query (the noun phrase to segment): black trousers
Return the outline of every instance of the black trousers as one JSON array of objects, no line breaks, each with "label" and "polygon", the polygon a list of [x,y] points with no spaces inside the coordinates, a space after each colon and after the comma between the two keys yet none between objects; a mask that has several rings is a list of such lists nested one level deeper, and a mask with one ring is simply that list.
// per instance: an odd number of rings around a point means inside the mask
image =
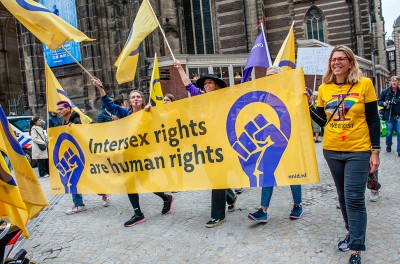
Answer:
[{"label": "black trousers", "polygon": [[[128,194],[128,197],[133,208],[135,212],[135,214],[140,215],[142,214],[140,207],[139,198],[139,194]],[[168,201],[169,197],[168,195],[163,192],[155,192],[157,193],[153,193],[163,199],[163,201]]]},{"label": "black trousers", "polygon": [[212,190],[211,203],[211,218],[216,219],[225,219],[226,204],[233,204],[235,199],[235,193],[231,190],[233,189],[214,189]]},{"label": "black trousers", "polygon": [[48,159],[37,159],[39,174],[40,177],[42,177],[47,174],[49,174],[49,163]]}]

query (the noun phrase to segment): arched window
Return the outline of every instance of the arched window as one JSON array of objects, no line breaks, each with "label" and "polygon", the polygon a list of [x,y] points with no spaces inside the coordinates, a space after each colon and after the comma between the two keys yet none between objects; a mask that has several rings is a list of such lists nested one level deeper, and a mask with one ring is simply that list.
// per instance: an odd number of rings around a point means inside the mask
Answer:
[{"label": "arched window", "polygon": [[321,11],[315,7],[313,7],[307,12],[306,16],[307,30],[307,35],[308,39],[315,39],[324,42],[323,20],[323,16]]}]

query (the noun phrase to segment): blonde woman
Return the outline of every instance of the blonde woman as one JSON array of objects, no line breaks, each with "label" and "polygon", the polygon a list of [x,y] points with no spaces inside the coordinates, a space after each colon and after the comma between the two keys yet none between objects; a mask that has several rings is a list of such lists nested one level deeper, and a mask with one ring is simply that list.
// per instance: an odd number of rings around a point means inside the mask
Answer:
[{"label": "blonde woman", "polygon": [[336,188],[343,217],[348,234],[338,245],[338,249],[342,251],[352,250],[349,263],[361,264],[361,251],[365,251],[365,238],[367,223],[367,213],[365,203],[365,192],[368,174],[376,171],[379,165],[380,143],[380,129],[376,94],[371,80],[360,75],[358,64],[351,49],[342,45],[334,48],[331,52],[326,73],[322,78],[323,83],[319,88],[316,109],[310,105],[312,118],[321,126],[325,126],[323,142],[323,153],[331,172]]}]

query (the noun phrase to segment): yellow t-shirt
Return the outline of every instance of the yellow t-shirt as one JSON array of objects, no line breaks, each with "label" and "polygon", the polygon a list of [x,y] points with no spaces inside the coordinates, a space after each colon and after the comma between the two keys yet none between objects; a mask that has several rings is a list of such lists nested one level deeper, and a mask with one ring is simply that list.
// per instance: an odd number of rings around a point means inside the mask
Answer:
[{"label": "yellow t-shirt", "polygon": [[[335,115],[325,127],[324,134],[323,148],[327,150],[350,152],[367,151],[371,149],[371,142],[365,114],[365,103],[377,101],[377,99],[372,82],[369,78],[362,77],[352,88],[349,93],[345,98]],[[317,107],[324,107],[327,118],[329,120],[335,109],[350,88],[351,84],[341,86],[331,83],[329,84],[323,84],[319,87]]]}]

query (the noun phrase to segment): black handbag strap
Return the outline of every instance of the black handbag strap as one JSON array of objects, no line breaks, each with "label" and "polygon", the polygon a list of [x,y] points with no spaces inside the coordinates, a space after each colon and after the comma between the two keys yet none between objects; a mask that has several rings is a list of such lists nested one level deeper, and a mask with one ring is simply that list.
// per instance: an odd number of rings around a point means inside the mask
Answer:
[{"label": "black handbag strap", "polygon": [[34,128],[41,139],[46,143],[47,141],[43,139],[43,138],[39,131],[35,128]]},{"label": "black handbag strap", "polygon": [[346,94],[339,103],[334,110],[334,111],[327,122],[326,125],[329,124],[329,123],[337,111],[340,106],[343,102],[345,98],[349,95],[350,90],[352,89],[355,84],[353,83],[350,87]]}]

